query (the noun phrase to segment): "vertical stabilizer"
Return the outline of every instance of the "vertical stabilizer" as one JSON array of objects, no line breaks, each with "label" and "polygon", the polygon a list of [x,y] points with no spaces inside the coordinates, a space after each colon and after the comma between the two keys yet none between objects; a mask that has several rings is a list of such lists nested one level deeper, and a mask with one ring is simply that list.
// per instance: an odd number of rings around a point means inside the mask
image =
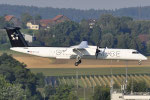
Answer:
[{"label": "vertical stabilizer", "polygon": [[28,45],[20,31],[20,28],[18,27],[7,27],[5,28],[9,38],[10,42],[13,48],[14,47],[28,47]]}]

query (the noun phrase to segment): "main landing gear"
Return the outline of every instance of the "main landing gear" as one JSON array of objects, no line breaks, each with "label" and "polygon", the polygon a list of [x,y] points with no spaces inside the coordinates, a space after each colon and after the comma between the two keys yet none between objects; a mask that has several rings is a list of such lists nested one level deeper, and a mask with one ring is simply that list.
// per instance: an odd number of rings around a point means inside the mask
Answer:
[{"label": "main landing gear", "polygon": [[81,57],[79,56],[77,56],[75,64],[75,66],[78,66],[82,61],[81,62]]}]

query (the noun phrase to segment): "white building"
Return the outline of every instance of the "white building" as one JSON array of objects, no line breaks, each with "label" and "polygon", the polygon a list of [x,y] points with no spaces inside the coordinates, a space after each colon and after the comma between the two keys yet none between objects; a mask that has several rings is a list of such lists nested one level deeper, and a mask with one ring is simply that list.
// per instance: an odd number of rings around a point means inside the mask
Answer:
[{"label": "white building", "polygon": [[[127,80],[126,80],[124,85],[121,85],[121,90],[115,90],[113,89],[113,85],[111,85],[111,89],[110,92],[111,96],[111,100],[150,100],[150,93],[148,92],[132,92],[132,90],[129,94],[129,92],[126,92],[127,87],[126,83],[127,85]],[[113,83],[112,81],[111,83]],[[127,78],[127,75],[126,76]]]},{"label": "white building", "polygon": [[31,22],[27,22],[26,26],[29,28],[27,29],[38,30],[40,29],[40,26],[37,22],[33,21],[29,21]]},{"label": "white building", "polygon": [[30,43],[34,41],[35,39],[35,37],[31,35],[27,34],[23,34],[24,37],[26,41],[28,41]]},{"label": "white building", "polygon": [[150,93],[148,92],[144,92],[146,93],[142,92],[136,92],[128,94],[123,93],[115,91],[114,90],[112,94],[111,92],[111,100],[150,100]]}]

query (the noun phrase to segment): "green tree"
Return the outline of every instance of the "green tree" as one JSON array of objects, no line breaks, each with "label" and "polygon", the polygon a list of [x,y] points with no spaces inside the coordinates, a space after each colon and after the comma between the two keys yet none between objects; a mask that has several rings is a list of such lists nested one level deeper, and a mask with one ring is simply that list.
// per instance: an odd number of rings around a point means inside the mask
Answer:
[{"label": "green tree", "polygon": [[83,19],[82,21],[81,19],[80,26],[83,28],[89,28],[89,25],[88,20]]},{"label": "green tree", "polygon": [[127,48],[127,42],[126,44],[127,40],[125,39],[125,35],[123,34],[121,34],[117,36],[117,47],[120,48]]},{"label": "green tree", "polygon": [[98,87],[95,87],[94,95],[92,96],[92,100],[110,100],[110,88],[106,87],[102,87],[96,86]]},{"label": "green tree", "polygon": [[115,34],[119,32],[120,26],[120,19],[117,17],[115,17],[109,14],[104,14],[103,16],[102,14],[98,20],[98,24],[100,27],[103,33],[104,34],[108,33]]},{"label": "green tree", "polygon": [[33,19],[33,17],[28,13],[23,13],[21,16],[22,28],[26,28],[26,26],[27,22]]},{"label": "green tree", "polygon": [[148,41],[147,41],[146,45],[147,49],[146,47],[147,51],[146,49],[147,52],[147,55],[150,55],[150,40]]},{"label": "green tree", "polygon": [[38,34],[36,35],[38,40],[41,42],[44,42],[46,46],[69,46],[80,42],[80,33],[79,24],[74,22],[68,21],[61,23],[55,26],[55,27],[50,30],[40,30]]},{"label": "green tree", "polygon": [[21,88],[25,90],[27,95],[27,98],[30,100],[34,100],[34,97],[37,100],[39,100],[41,98],[41,94],[40,96],[39,92],[36,91],[37,80],[36,76],[32,73],[31,72],[30,70],[25,68],[26,66],[26,65],[19,62],[12,57],[6,54],[2,54],[0,57],[0,74],[5,76],[6,77],[6,81],[7,79],[10,83],[21,84]]},{"label": "green tree", "polygon": [[95,26],[92,31],[91,33],[90,40],[91,42],[92,40],[92,44],[95,45],[101,40],[102,33],[100,27],[96,26]]},{"label": "green tree", "polygon": [[44,93],[43,91],[44,94],[43,95],[45,96],[45,100],[49,100],[47,99],[51,98],[51,96],[53,96],[56,92],[56,88],[49,85],[46,85],[44,88]]},{"label": "green tree", "polygon": [[148,92],[148,88],[150,88],[143,79],[143,81],[135,82],[137,81],[132,81],[130,80],[128,85],[127,86],[127,91],[129,92],[133,91],[131,92]]},{"label": "green tree", "polygon": [[68,97],[68,100],[78,100],[78,97],[75,92],[71,91]]},{"label": "green tree", "polygon": [[25,95],[25,91],[22,89],[20,84],[12,84],[6,81],[4,77],[0,75],[0,99],[3,100],[26,100]]},{"label": "green tree", "polygon": [[112,34],[110,33],[108,33],[104,35],[103,34],[102,39],[101,46],[104,47],[113,47],[114,45],[114,38]]},{"label": "green tree", "polygon": [[7,35],[5,31],[6,30],[1,29],[0,32],[0,50],[5,50],[9,49],[10,45],[8,41],[9,41],[7,37]]},{"label": "green tree", "polygon": [[37,81],[37,85],[39,88],[43,88],[45,85],[45,75],[44,77],[43,73],[37,73],[36,75]]},{"label": "green tree", "polygon": [[72,86],[62,85],[60,85],[60,86],[56,88],[56,93],[52,96],[51,96],[49,100],[78,100],[78,98],[75,94],[75,93],[72,92]]}]

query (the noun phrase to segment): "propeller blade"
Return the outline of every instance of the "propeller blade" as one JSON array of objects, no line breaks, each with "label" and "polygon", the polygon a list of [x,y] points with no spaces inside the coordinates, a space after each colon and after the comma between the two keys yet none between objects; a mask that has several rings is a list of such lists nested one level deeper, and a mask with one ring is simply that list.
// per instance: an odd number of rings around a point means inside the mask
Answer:
[{"label": "propeller blade", "polygon": [[96,60],[100,51],[99,49],[96,49],[96,54],[95,52]]},{"label": "propeller blade", "polygon": [[100,43],[98,42],[97,41],[97,46],[95,54],[97,60],[97,58],[100,51],[99,48]]}]

